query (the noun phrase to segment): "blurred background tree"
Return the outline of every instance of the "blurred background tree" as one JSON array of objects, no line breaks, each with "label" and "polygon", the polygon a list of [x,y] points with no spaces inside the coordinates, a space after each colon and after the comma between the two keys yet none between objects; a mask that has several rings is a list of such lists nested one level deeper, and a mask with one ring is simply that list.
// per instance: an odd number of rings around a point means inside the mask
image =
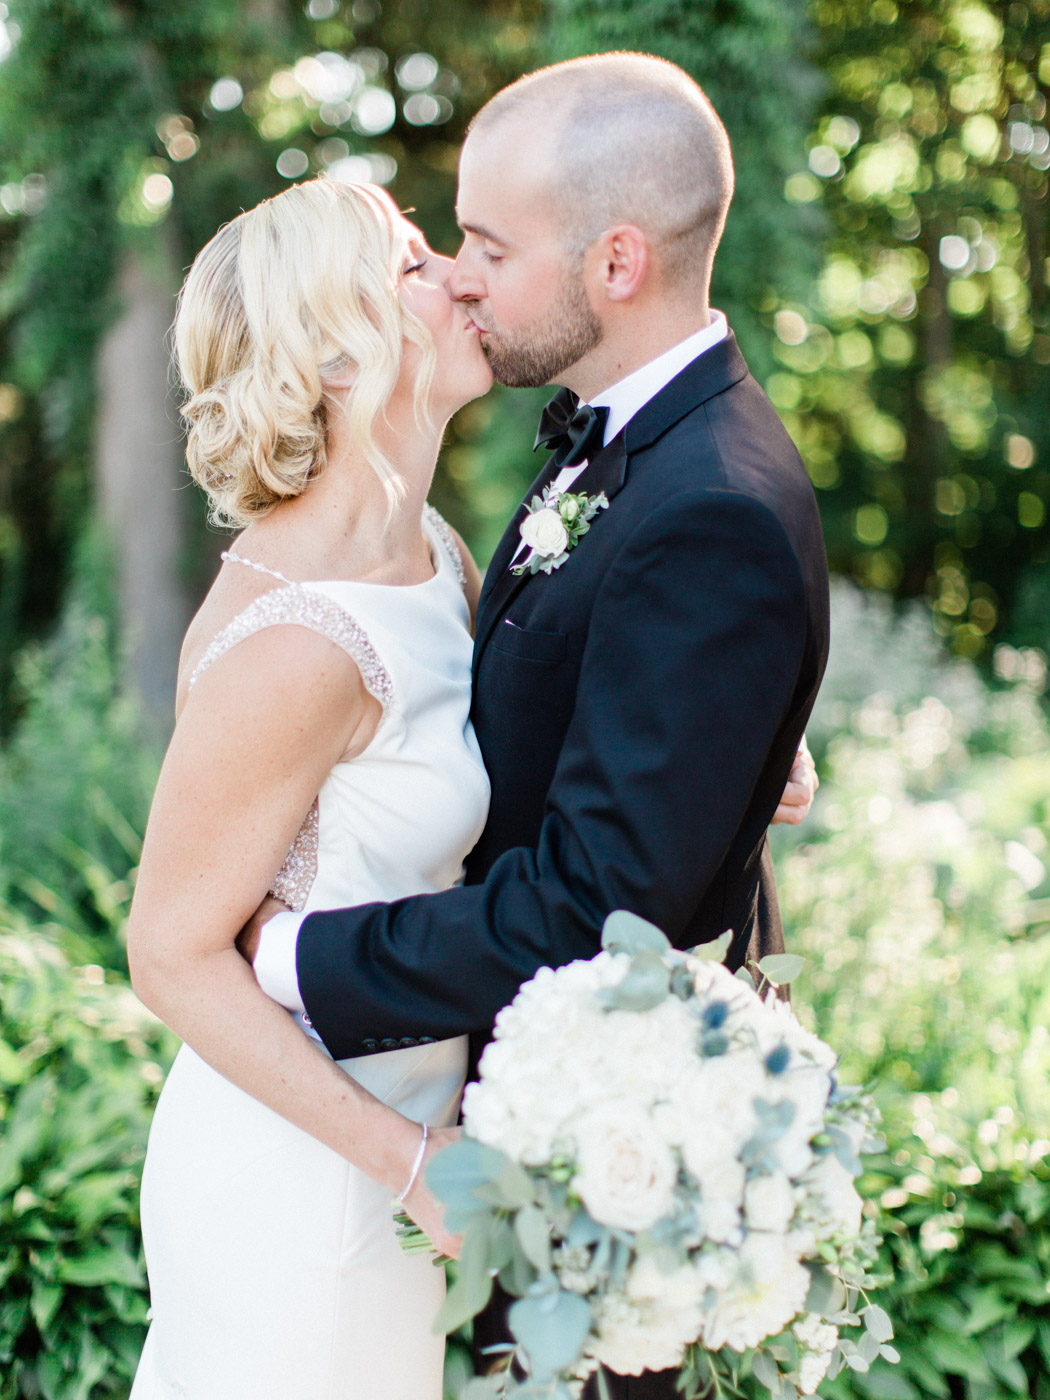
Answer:
[{"label": "blurred background tree", "polygon": [[788,178],[786,196],[803,206],[822,207],[830,223],[821,272],[802,300],[785,299],[772,321],[780,369],[767,383],[770,395],[799,443],[820,496],[832,566],[866,586],[906,597],[929,596],[938,630],[965,656],[986,656],[990,636],[1043,645],[1050,640],[1047,503],[1050,498],[1050,334],[1046,218],[1050,139],[1045,118],[1050,71],[1050,6],[1044,1],[987,5],[971,0],[864,0],[816,0],[811,13],[819,36],[818,60],[831,86],[809,140],[805,166]]}]

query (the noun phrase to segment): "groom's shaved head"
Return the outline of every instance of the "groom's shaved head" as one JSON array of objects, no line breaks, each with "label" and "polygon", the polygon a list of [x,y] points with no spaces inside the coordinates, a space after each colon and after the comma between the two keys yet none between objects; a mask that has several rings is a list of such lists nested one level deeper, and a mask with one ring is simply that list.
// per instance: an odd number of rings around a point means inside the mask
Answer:
[{"label": "groom's shaved head", "polygon": [[636,53],[611,53],[571,60],[529,74],[496,95],[476,116],[469,133],[485,141],[490,135],[527,136],[538,172],[547,165],[552,207],[563,218],[567,241],[579,253],[606,229],[618,224],[634,224],[650,239],[662,276],[669,284],[700,283],[705,289],[733,190],[733,170],[728,136],[702,89],[680,68],[662,59]]}]

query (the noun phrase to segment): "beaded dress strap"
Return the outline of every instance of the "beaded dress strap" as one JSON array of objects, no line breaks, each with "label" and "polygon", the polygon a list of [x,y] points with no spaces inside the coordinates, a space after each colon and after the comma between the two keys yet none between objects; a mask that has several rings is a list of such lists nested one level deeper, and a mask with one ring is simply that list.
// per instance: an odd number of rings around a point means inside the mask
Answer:
[{"label": "beaded dress strap", "polygon": [[438,511],[429,502],[424,505],[424,517],[430,525],[451,560],[456,575],[461,586],[466,588],[466,575],[461,551],[451,528]]},{"label": "beaded dress strap", "polygon": [[289,580],[275,571],[229,552],[229,559],[281,579],[286,586],[262,593],[213,638],[191,675],[190,689],[208,667],[240,642],[260,631],[275,625],[299,625],[314,631],[340,646],[358,666],[365,687],[383,706],[384,718],[394,699],[394,684],[364,629],[353,616],[326,594]]},{"label": "beaded dress strap", "polygon": [[242,564],[256,571],[270,576],[290,585],[294,582],[282,573],[239,554],[232,550],[221,552],[220,558],[224,561]]}]

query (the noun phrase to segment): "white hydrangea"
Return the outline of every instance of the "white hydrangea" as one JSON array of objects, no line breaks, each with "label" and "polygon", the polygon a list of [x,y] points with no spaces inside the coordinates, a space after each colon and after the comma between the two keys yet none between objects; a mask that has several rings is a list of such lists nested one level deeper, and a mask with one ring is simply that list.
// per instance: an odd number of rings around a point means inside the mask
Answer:
[{"label": "white hydrangea", "polygon": [[796,1372],[799,1390],[802,1395],[814,1395],[826,1374],[838,1340],[838,1329],[832,1324],[826,1323],[819,1313],[807,1313],[793,1323],[792,1330],[800,1346],[800,1352]]},{"label": "white hydrangea", "polygon": [[696,1339],[701,1330],[703,1284],[696,1270],[688,1265],[664,1272],[650,1255],[640,1257],[629,1272],[624,1292],[607,1294],[598,1306],[597,1335],[591,1346],[592,1355],[617,1374],[639,1375],[645,1370],[662,1370],[681,1364],[685,1348]]},{"label": "white hydrangea", "polygon": [[755,1177],[747,1183],[744,1195],[745,1217],[749,1229],[785,1233],[794,1215],[796,1207],[796,1193],[788,1179],[781,1174],[768,1174]]},{"label": "white hydrangea", "polygon": [[773,1233],[750,1232],[738,1249],[722,1250],[722,1258],[726,1271],[726,1283],[715,1294],[714,1305],[704,1313],[703,1343],[712,1351],[727,1346],[738,1352],[757,1345],[766,1337],[781,1331],[804,1306],[810,1283],[810,1275],[791,1248],[787,1237]]}]

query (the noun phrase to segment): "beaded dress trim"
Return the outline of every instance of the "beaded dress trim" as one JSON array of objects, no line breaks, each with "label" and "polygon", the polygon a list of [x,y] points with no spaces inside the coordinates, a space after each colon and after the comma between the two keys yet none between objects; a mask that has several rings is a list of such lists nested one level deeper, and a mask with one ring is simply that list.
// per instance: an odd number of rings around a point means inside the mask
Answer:
[{"label": "beaded dress trim", "polygon": [[461,586],[466,588],[466,576],[461,552],[451,528],[438,511],[428,503],[424,507],[424,516],[431,525],[451,559],[454,571]]},{"label": "beaded dress trim", "polygon": [[[293,624],[309,628],[339,645],[357,664],[366,688],[382,705],[384,718],[395,697],[391,679],[361,626],[331,598],[289,581],[281,574],[229,551],[223,557],[283,580],[287,586],[262,594],[213,639],[191,676],[190,688],[210,665],[241,641],[272,625]],[[315,799],[269,891],[296,912],[304,909],[318,870],[319,806]]]}]

